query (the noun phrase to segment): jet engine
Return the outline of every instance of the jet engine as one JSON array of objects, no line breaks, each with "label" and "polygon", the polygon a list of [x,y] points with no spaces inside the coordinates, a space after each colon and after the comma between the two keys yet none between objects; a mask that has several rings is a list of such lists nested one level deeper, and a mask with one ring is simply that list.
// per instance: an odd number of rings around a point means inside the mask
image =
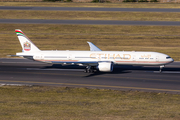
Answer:
[{"label": "jet engine", "polygon": [[111,62],[99,62],[99,63],[97,67],[98,70],[102,72],[112,72],[113,70],[113,63]]}]

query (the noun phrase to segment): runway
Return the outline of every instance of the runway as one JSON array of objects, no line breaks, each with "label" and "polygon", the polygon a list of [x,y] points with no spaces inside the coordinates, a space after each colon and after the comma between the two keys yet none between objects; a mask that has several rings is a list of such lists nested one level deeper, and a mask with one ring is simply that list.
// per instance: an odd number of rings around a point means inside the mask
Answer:
[{"label": "runway", "polygon": [[116,11],[123,12],[180,12],[180,9],[176,9],[168,8],[170,9],[166,8],[167,9],[163,8],[106,8],[90,7],[29,7],[13,6],[0,6],[0,10],[41,10],[56,11],[108,11],[112,12],[114,11],[118,12]]},{"label": "runway", "polygon": [[180,93],[180,62],[175,62],[166,66],[161,74],[158,72],[159,68],[158,66],[150,67],[144,66],[146,67],[138,66],[115,66],[113,73],[105,73],[101,72],[93,74],[94,73],[84,73],[83,71],[84,67],[74,66],[65,66],[48,64],[36,62],[24,59],[0,59],[0,84],[12,84],[35,85],[46,85],[61,86],[84,87],[92,88],[109,89],[128,90],[151,91],[155,92]]},{"label": "runway", "polygon": [[144,25],[142,26],[147,25],[164,26],[180,26],[180,22],[174,21],[124,21],[108,20],[50,20],[34,19],[0,19],[0,23],[6,23],[23,24],[79,24],[83,25],[81,24],[87,25],[85,24],[92,25]]},{"label": "runway", "polygon": [[[82,87],[93,88],[106,89],[129,90],[148,91],[155,92],[159,92],[176,93],[180,94],[180,62],[175,62],[169,65],[164,68],[162,73],[159,73],[159,66],[147,67],[149,66],[115,66],[113,73],[105,73],[101,72],[95,73],[84,73],[84,67],[74,66],[67,66],[47,64],[28,60],[24,59],[0,59],[0,86],[4,84],[13,85],[38,85],[59,86]],[[180,22],[164,21],[119,21],[87,20],[52,20],[30,19],[0,19],[0,23],[5,23],[28,24],[79,24],[102,25],[147,25],[170,26],[180,26]],[[70,7],[72,8],[64,7],[6,7],[0,6],[0,10],[43,10],[80,11],[117,11],[155,12],[180,12],[180,9],[163,9],[129,8],[88,8]]]}]

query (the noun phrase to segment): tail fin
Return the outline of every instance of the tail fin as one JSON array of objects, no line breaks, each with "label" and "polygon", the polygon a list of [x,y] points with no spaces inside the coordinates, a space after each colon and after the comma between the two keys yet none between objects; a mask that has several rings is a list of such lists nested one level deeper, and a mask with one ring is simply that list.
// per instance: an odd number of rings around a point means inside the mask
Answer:
[{"label": "tail fin", "polygon": [[36,45],[23,33],[20,29],[16,29],[15,31],[19,40],[20,43],[22,47],[22,51],[25,52],[30,52],[41,51],[37,48],[39,47],[36,47]]}]

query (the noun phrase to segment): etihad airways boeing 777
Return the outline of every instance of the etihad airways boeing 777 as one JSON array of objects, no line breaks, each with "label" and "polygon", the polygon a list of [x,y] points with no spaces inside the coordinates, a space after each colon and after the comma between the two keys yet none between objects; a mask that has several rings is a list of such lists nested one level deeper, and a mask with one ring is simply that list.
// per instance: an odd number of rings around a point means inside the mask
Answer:
[{"label": "etihad airways boeing 777", "polygon": [[102,72],[112,72],[113,70],[113,65],[117,64],[120,65],[136,65],[147,66],[159,65],[160,67],[160,72],[164,65],[165,65],[170,63],[174,61],[171,57],[165,54],[156,52],[150,52],[122,51],[103,51],[90,42],[86,42],[88,43],[90,47],[90,51],[71,51],[67,50],[63,51],[47,51],[38,49],[38,48],[21,30],[17,29],[15,31],[22,47],[22,52],[16,54],[15,56],[18,56],[33,60],[38,61],[55,64],[68,64],[75,65],[86,66],[85,72],[93,72],[98,70]]}]

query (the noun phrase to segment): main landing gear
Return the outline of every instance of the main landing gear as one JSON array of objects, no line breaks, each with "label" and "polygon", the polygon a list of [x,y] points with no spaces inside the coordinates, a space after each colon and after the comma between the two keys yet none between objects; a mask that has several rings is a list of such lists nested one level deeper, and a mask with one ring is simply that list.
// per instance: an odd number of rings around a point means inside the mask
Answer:
[{"label": "main landing gear", "polygon": [[86,73],[93,73],[97,71],[97,70],[95,66],[87,66],[85,70],[83,71]]},{"label": "main landing gear", "polygon": [[163,68],[166,66],[162,65],[160,67],[160,73],[161,73]]}]

